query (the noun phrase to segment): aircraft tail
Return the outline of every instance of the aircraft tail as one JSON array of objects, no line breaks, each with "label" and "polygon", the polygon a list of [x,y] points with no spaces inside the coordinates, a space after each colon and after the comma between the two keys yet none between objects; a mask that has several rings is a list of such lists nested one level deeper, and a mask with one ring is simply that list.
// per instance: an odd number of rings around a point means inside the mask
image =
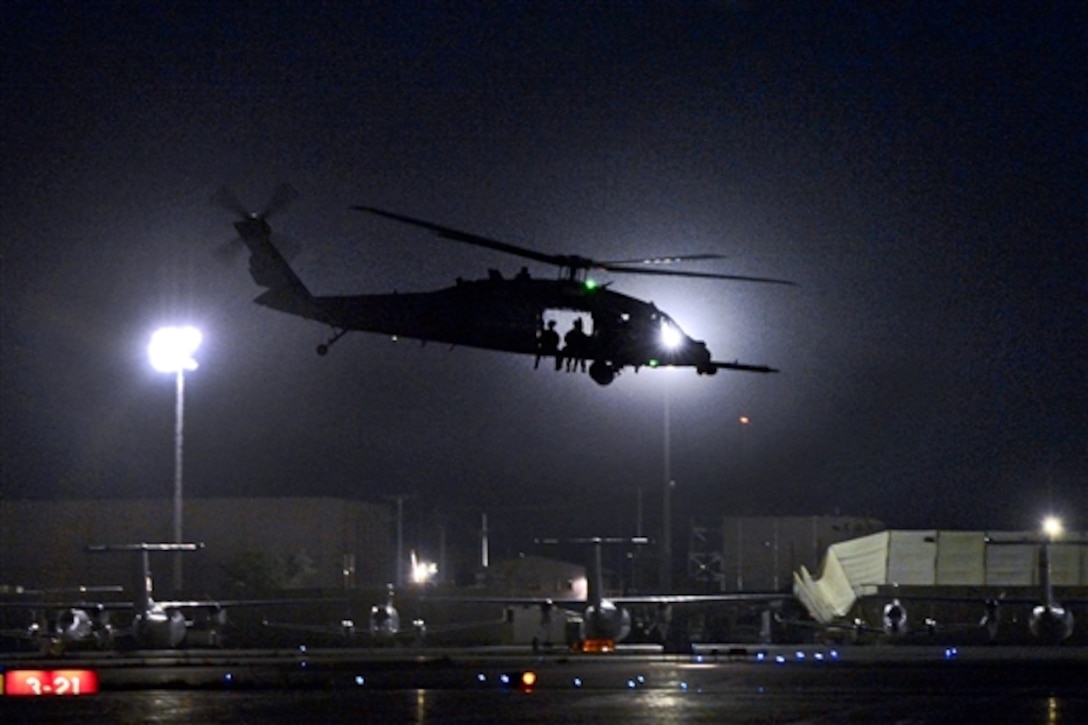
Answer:
[{"label": "aircraft tail", "polygon": [[602,557],[602,544],[645,545],[650,541],[645,537],[637,536],[635,537],[605,537],[573,538],[564,540],[554,539],[536,539],[537,544],[557,544],[561,543],[576,544],[587,544],[591,546],[591,552],[587,567],[587,601],[589,605],[599,609],[604,596],[604,581]]},{"label": "aircraft tail", "polygon": [[1055,604],[1054,599],[1052,581],[1052,571],[1051,567],[1048,542],[1044,542],[1040,543],[1038,554],[1038,564],[1040,584],[1043,594],[1043,601],[1046,606],[1051,607]]},{"label": "aircraft tail", "polygon": [[284,312],[311,318],[316,317],[316,308],[312,295],[271,240],[271,228],[264,216],[250,216],[233,224],[250,253],[249,270],[254,282],[267,290],[254,300],[259,304]]},{"label": "aircraft tail", "polygon": [[249,270],[254,282],[267,290],[255,300],[259,304],[281,311],[313,319],[317,318],[317,306],[312,295],[292,269],[281,252],[271,240],[272,230],[267,219],[273,214],[285,208],[298,196],[297,191],[287,183],[278,188],[266,209],[260,213],[248,211],[229,188],[223,187],[212,197],[212,202],[241,217],[233,225],[243,243],[250,253]]},{"label": "aircraft tail", "polygon": [[204,543],[139,543],[137,544],[105,545],[93,545],[85,547],[87,552],[95,553],[139,552],[135,575],[137,580],[136,593],[136,602],[141,611],[146,611],[150,606],[153,599],[153,586],[149,552],[158,551],[190,552],[199,550],[204,547]]}]

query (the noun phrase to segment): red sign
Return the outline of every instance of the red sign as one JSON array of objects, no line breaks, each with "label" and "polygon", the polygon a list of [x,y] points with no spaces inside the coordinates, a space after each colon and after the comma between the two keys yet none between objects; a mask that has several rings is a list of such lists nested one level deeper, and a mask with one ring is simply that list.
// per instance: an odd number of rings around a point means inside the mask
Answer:
[{"label": "red sign", "polygon": [[5,695],[20,696],[74,696],[98,693],[98,682],[97,673],[92,670],[72,670],[8,670],[3,676],[3,691]]}]

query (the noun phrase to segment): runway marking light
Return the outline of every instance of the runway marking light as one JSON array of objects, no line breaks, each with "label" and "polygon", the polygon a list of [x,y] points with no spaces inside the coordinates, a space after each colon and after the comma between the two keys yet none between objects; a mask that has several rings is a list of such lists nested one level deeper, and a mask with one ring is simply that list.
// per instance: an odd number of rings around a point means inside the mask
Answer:
[{"label": "runway marking light", "polygon": [[354,681],[357,686],[361,686],[365,685],[365,677],[361,675],[357,675],[354,679]]},{"label": "runway marking light", "polygon": [[532,688],[536,684],[537,678],[536,673],[531,671],[527,671],[521,674],[521,685],[527,689]]},{"label": "runway marking light", "polygon": [[574,677],[572,681],[573,686],[576,688],[581,688],[583,684],[583,680],[579,677]]},{"label": "runway marking light", "polygon": [[778,664],[783,664],[786,662],[786,658],[782,655],[776,655],[775,658],[775,662]]}]

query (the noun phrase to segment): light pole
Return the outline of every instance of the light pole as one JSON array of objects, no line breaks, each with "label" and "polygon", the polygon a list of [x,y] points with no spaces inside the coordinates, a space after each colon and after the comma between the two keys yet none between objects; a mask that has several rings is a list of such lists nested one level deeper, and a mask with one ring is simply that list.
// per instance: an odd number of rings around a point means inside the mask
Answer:
[{"label": "light pole", "polygon": [[671,462],[671,420],[669,382],[666,378],[664,388],[663,425],[663,499],[662,522],[662,556],[660,574],[660,583],[663,593],[670,593],[672,588],[672,490],[676,484],[672,477]]},{"label": "light pole", "polygon": [[[175,464],[173,526],[174,543],[182,544],[183,458],[183,423],[184,371],[194,370],[199,366],[192,356],[201,344],[202,338],[201,332],[192,326],[160,328],[152,335],[148,350],[151,365],[156,371],[176,374]],[[173,585],[175,591],[180,591],[183,586],[181,552],[174,552]]]}]

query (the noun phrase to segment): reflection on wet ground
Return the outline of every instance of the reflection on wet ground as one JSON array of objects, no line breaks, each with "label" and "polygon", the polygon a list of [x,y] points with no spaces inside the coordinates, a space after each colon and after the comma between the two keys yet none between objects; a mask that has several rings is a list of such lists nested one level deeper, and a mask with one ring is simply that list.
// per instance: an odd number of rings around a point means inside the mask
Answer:
[{"label": "reflection on wet ground", "polygon": [[366,721],[411,722],[486,721],[523,722],[949,722],[1088,723],[1088,650],[1073,648],[850,648],[808,648],[716,649],[685,656],[644,653],[594,656],[469,650],[419,653],[311,652],[238,652],[171,654],[143,653],[57,662],[6,659],[5,668],[87,666],[98,671],[103,691],[81,698],[2,698],[0,716],[4,722],[351,722]]}]

